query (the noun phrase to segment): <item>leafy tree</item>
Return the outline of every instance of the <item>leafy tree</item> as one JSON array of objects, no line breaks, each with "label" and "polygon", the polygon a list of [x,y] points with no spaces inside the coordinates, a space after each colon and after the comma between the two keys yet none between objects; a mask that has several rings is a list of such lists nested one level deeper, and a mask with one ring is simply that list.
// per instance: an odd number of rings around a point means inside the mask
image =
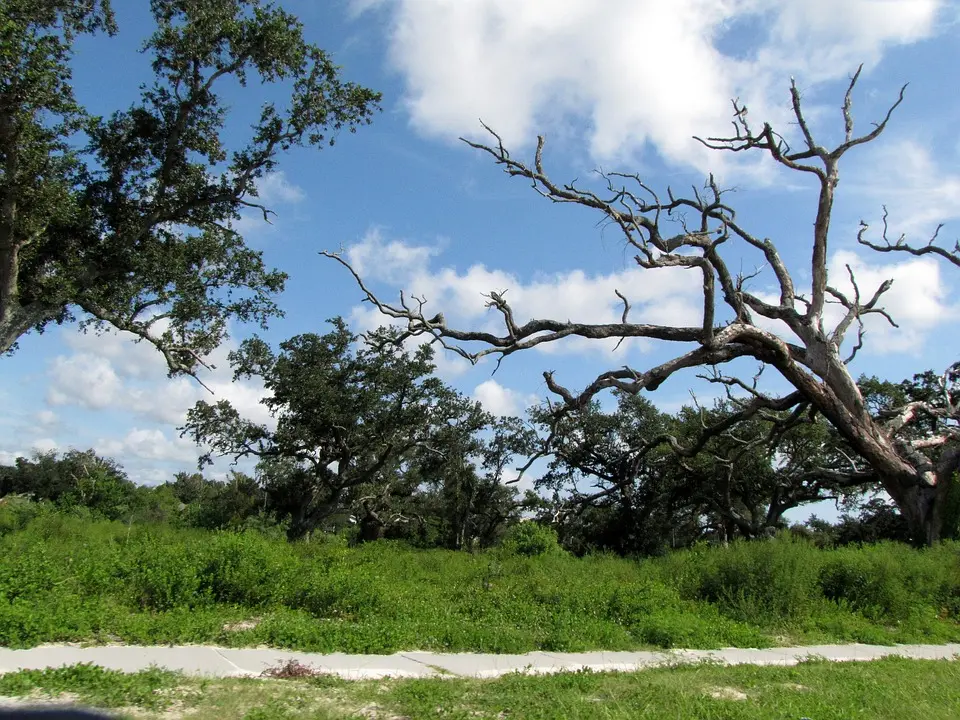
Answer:
[{"label": "leafy tree", "polygon": [[300,538],[318,527],[324,519],[350,506],[356,512],[379,514],[373,498],[389,497],[393,487],[404,485],[404,473],[418,452],[440,452],[434,438],[474,406],[433,375],[432,348],[424,345],[411,354],[393,348],[396,330],[384,329],[370,333],[369,342],[359,343],[341,318],[330,320],[333,328],[327,335],[303,334],[283,342],[278,355],[259,337],[247,340],[229,357],[236,377],[262,377],[268,395],[263,401],[276,420],[276,429],[244,419],[227,400],[212,405],[201,401],[190,412],[182,432],[212,450],[200,460],[208,463],[212,454],[236,458],[251,457],[259,458],[261,478],[274,510],[290,519],[289,537]]},{"label": "leafy tree", "polygon": [[81,451],[71,450],[60,456],[54,451],[34,454],[33,459],[17,458],[15,466],[0,468],[0,496],[11,494],[24,494],[36,501],[50,501],[61,507],[85,507],[109,519],[119,519],[126,516],[136,505],[136,485],[128,479],[121,466],[111,459],[99,457],[93,450]]},{"label": "leafy tree", "polygon": [[435,529],[431,535],[435,543],[453,549],[469,549],[494,546],[508,527],[519,521],[523,508],[515,488],[508,484],[508,472],[515,458],[533,454],[535,433],[516,417],[495,418],[476,407],[461,416],[458,422],[441,429],[435,436],[432,451],[421,452],[411,469],[420,489],[406,503],[404,515],[416,518],[421,525],[428,523]]},{"label": "leafy tree", "polygon": [[247,474],[231,470],[230,477],[224,482],[211,482],[208,494],[197,505],[196,511],[192,515],[191,522],[194,526],[210,529],[229,529],[236,530],[242,528],[248,519],[258,515],[264,510],[265,495],[257,480]]},{"label": "leafy tree", "polygon": [[679,506],[674,502],[675,490],[666,474],[664,459],[668,451],[659,445],[659,436],[668,430],[669,416],[657,410],[651,402],[641,396],[619,393],[615,411],[605,413],[596,401],[556,419],[553,405],[545,404],[531,409],[530,418],[549,436],[539,452],[552,456],[548,469],[535,483],[539,489],[553,492],[560,499],[552,513],[560,521],[560,536],[564,545],[578,554],[591,549],[607,549],[623,554],[649,554],[655,552],[665,537],[663,530],[675,521]]},{"label": "leafy tree", "polygon": [[[843,490],[828,482],[820,472],[808,472],[823,462],[828,430],[825,422],[791,425],[787,432],[778,434],[776,423],[756,417],[741,422],[728,402],[719,403],[712,409],[685,406],[674,417],[660,411],[645,397],[616,391],[617,407],[605,413],[596,401],[575,412],[567,412],[558,419],[549,404],[533,409],[532,418],[550,433],[540,452],[553,456],[548,470],[536,484],[566,496],[557,513],[566,526],[562,531],[564,543],[579,552],[592,547],[612,550],[624,554],[647,554],[657,552],[665,545],[689,544],[709,530],[724,539],[757,537],[782,525],[784,512],[801,504],[834,497]],[[728,432],[702,435],[704,426],[718,427],[731,420],[736,421]]]},{"label": "leafy tree", "polygon": [[250,518],[263,514],[266,509],[266,495],[256,479],[242,472],[232,471],[226,482],[207,479],[200,473],[177,472],[173,482],[164,485],[183,506],[184,521],[188,526],[217,530],[242,528]]},{"label": "leafy tree", "polygon": [[[258,0],[150,0],[156,30],[143,46],[152,59],[153,75],[133,105],[106,118],[92,117],[76,99],[71,86],[70,63],[78,35],[117,31],[109,0],[0,0],[0,352],[13,351],[23,334],[82,317],[81,326],[114,327],[151,343],[163,354],[171,374],[194,374],[204,357],[224,340],[229,319],[264,323],[279,312],[273,298],[283,287],[286,274],[265,267],[260,253],[248,247],[233,225],[242,209],[253,208],[267,217],[270,210],[258,201],[257,182],[276,168],[279,154],[293,147],[332,144],[338,131],[368,122],[380,95],[342,79],[326,52],[304,40],[301,22],[281,8]],[[265,102],[245,144],[229,147],[222,134],[229,115],[220,90],[232,81],[243,87],[244,102],[256,102],[252,88],[262,84],[284,88],[285,103]]]},{"label": "leafy tree", "polygon": [[[585,407],[598,393],[613,388],[632,394],[655,391],[669,377],[689,369],[710,368],[709,380],[739,393],[735,420],[745,420],[771,412],[787,411],[787,422],[802,422],[809,411],[825,418],[853,452],[847,470],[824,467],[829,482],[880,484],[896,503],[916,543],[935,543],[941,538],[954,476],[960,467],[960,362],[936,379],[942,401],[918,400],[873,413],[849,368],[864,342],[864,319],[871,315],[894,322],[880,303],[892,280],[873,288],[860,288],[848,267],[852,291],[843,291],[828,274],[829,229],[844,155],[881,135],[904,96],[903,89],[884,117],[862,136],[854,133],[852,98],[860,70],[851,79],[841,106],[842,138],[834,147],[824,147],[815,138],[805,116],[800,89],[791,82],[790,98],[797,129],[797,148],[768,123],[750,124],[745,107],[734,101],[734,136],[699,140],[707,147],[721,151],[762,154],[782,168],[812,180],[817,190],[810,245],[809,288],[803,291],[772,240],[751,233],[727,202],[728,193],[712,177],[691,196],[657,192],[637,174],[601,173],[606,186],[601,189],[554,182],[544,169],[542,136],[530,165],[513,157],[494,132],[492,144],[467,143],[487,154],[512,177],[522,178],[550,201],[575,204],[597,211],[622,237],[641,268],[651,273],[664,268],[687,268],[702,279],[703,312],[700,321],[687,327],[630,321],[629,288],[617,293],[625,305],[620,323],[584,323],[540,316],[521,324],[502,292],[490,291],[488,306],[501,314],[503,332],[451,328],[442,312],[428,316],[422,303],[389,304],[375,296],[341,254],[324,253],[348,268],[371,303],[406,327],[405,336],[430,335],[474,362],[488,355],[503,356],[574,336],[590,339],[649,338],[678,348],[672,358],[648,368],[623,367],[602,372],[579,393],[566,388],[549,372],[543,374],[548,388],[562,403],[559,414]],[[935,256],[960,268],[960,245],[950,250],[931,241],[917,246],[889,236],[885,217],[881,236],[875,241],[864,224],[858,236],[860,244],[875,251]],[[775,370],[793,391],[777,398],[749,380],[723,370],[747,357]],[[759,255],[778,288],[773,300],[749,287],[753,277],[735,271],[743,256],[732,249]],[[919,439],[912,438],[910,427],[935,419],[941,432]],[[832,326],[824,310],[829,302],[842,308],[842,318]],[[719,427],[707,426],[702,434],[720,434],[732,426],[725,420]],[[772,324],[784,327],[784,336],[770,330]]]},{"label": "leafy tree", "polygon": [[182,472],[176,472],[173,483],[166,483],[170,488],[176,498],[183,504],[188,505],[202,501],[211,482],[204,477],[202,473],[190,473]]},{"label": "leafy tree", "polygon": [[841,515],[840,520],[835,529],[836,545],[871,543],[876,543],[884,540],[889,541],[910,542],[910,531],[905,520],[895,507],[889,504],[885,499],[873,497],[860,506],[858,514],[848,512]]}]

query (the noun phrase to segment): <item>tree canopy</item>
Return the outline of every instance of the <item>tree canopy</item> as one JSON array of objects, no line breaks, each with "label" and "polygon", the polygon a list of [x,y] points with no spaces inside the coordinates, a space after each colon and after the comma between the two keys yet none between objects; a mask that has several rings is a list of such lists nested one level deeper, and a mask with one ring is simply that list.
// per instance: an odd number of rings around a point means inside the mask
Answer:
[{"label": "tree canopy", "polygon": [[[284,287],[285,273],[266,267],[260,252],[249,247],[235,227],[242,210],[251,209],[267,217],[271,210],[258,199],[257,183],[276,168],[280,153],[297,146],[321,147],[334,142],[338,132],[369,122],[380,94],[342,79],[329,54],[304,39],[302,24],[283,8],[257,0],[150,0],[156,30],[142,48],[152,59],[153,78],[145,81],[139,98],[105,118],[91,115],[78,101],[71,86],[71,58],[78,35],[118,31],[109,0],[0,0],[0,352],[13,351],[22,335],[79,318],[82,324],[128,331],[161,351],[171,374],[191,374],[225,338],[229,320],[261,323],[280,313],[274,297]],[[287,94],[284,103],[265,102],[245,144],[228,145],[223,131],[229,115],[221,90],[232,81],[240,85],[249,102],[257,102],[256,85],[276,85]]]},{"label": "tree canopy", "polygon": [[261,338],[248,339],[230,358],[236,377],[262,377],[267,394],[263,402],[275,419],[276,428],[244,418],[226,399],[213,404],[201,401],[189,412],[183,432],[199,443],[211,447],[210,455],[257,458],[273,504],[291,518],[290,535],[295,538],[314,530],[326,517],[347,507],[379,528],[384,525],[379,513],[389,509],[391,495],[408,496],[444,463],[467,463],[471,436],[493,420],[474,402],[466,399],[433,375],[432,348],[424,346],[409,354],[392,346],[397,331],[386,328],[371,333],[367,343],[351,333],[342,319],[334,318],[331,331],[324,335],[304,334],[283,342],[277,355]]}]

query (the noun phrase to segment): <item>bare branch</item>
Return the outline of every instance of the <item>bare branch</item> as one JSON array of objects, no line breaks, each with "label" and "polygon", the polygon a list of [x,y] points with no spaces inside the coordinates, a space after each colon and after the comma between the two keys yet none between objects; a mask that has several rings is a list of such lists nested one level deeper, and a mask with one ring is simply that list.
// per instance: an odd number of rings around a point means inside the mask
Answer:
[{"label": "bare branch", "polygon": [[938,225],[925,246],[917,247],[907,244],[905,235],[901,234],[899,238],[891,242],[888,236],[888,212],[886,206],[883,206],[883,231],[881,237],[883,244],[875,243],[866,239],[865,235],[869,227],[865,222],[861,220],[860,227],[857,238],[860,244],[879,252],[902,252],[921,257],[927,255],[937,255],[960,268],[960,241],[956,241],[954,249],[950,250],[935,244],[940,230],[943,226],[942,222]]}]

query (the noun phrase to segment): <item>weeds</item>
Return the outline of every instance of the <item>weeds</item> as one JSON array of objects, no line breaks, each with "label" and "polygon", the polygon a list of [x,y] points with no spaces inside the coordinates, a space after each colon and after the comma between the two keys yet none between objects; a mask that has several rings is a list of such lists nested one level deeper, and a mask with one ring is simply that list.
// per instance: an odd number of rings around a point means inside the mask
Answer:
[{"label": "weeds", "polygon": [[960,662],[890,659],[852,663],[805,662],[793,667],[767,667],[699,665],[650,669],[635,673],[577,672],[535,676],[514,674],[491,680],[443,679],[385,679],[373,681],[346,681],[328,676],[295,676],[293,682],[277,682],[267,679],[202,679],[142,672],[135,675],[68,669],[43,673],[28,671],[5,676],[3,692],[13,689],[19,694],[68,693],[83,705],[127,709],[134,718],[169,718],[173,713],[196,720],[247,718],[251,720],[379,718],[528,718],[532,720],[559,720],[693,718],[845,720],[849,718],[887,718],[899,720],[953,720],[960,716]]},{"label": "weeds", "polygon": [[292,658],[274,667],[268,668],[261,673],[261,677],[276,679],[301,679],[314,677],[322,673],[311,666],[299,662],[298,660]]},{"label": "weeds", "polygon": [[0,537],[0,645],[18,647],[58,641],[122,641],[141,644],[213,642],[231,646],[264,645],[310,651],[384,653],[414,649],[497,652],[611,650],[663,647],[767,646],[780,643],[854,641],[877,643],[960,641],[960,545],[947,543],[924,551],[894,544],[826,550],[786,537],[725,547],[697,547],[655,559],[638,561],[602,555],[574,558],[551,546],[547,535],[519,533],[497,550],[477,554],[415,549],[386,541],[348,549],[340,538],[292,544],[253,532],[231,533],[134,526],[42,513]]}]

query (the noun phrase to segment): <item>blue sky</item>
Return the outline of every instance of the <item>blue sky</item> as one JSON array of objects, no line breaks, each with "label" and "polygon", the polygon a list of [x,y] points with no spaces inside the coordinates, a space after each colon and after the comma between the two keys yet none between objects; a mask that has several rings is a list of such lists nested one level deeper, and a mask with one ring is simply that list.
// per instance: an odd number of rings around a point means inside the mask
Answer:
[{"label": "blue sky", "polygon": [[[956,90],[960,51],[957,3],[932,0],[467,0],[288,0],[282,4],[303,20],[308,38],[331,52],[347,77],[383,92],[385,110],[355,135],[344,134],[333,149],[295,151],[263,185],[261,195],[279,213],[270,226],[251,216],[241,223],[248,241],[292,277],[280,301],[287,317],[273,322],[265,337],[275,343],[302,332],[326,332],[325,319],[342,314],[360,331],[380,323],[343,268],[317,254],[343,246],[383,298],[396,299],[399,289],[427,296],[430,309],[467,328],[493,324],[480,293],[506,289],[518,315],[590,321],[619,320],[618,289],[631,299],[634,320],[697,322],[700,280],[689,272],[638,271],[618,236],[586,208],[552,205],[456,138],[482,138],[481,119],[499,131],[514,154],[531,153],[537,132],[547,135],[546,166],[555,180],[590,182],[596,167],[639,172],[655,189],[699,187],[708,171],[737,191],[731,197],[745,226],[777,243],[799,286],[810,282],[807,267],[816,194],[809,179],[778,171],[766,162],[705,151],[690,136],[726,133],[732,96],[747,102],[753,123],[769,120],[788,137],[795,131],[787,115],[790,76],[797,78],[813,124],[827,144],[843,131],[839,108],[847,80],[859,63],[865,64],[853,111],[862,132],[879,120],[903,83],[910,82],[905,100],[882,139],[845,158],[831,236],[831,282],[842,286],[850,263],[865,294],[889,276],[896,280],[885,304],[902,326],[897,330],[872,321],[854,370],[896,380],[928,368],[941,369],[957,358],[960,273],[936,260],[874,254],[854,241],[861,218],[876,226],[886,203],[893,230],[921,243],[943,221],[942,240],[951,245],[960,234],[960,94]],[[185,411],[207,393],[190,379],[167,380],[159,356],[121,336],[81,335],[72,326],[22,338],[20,352],[1,361],[0,402],[9,410],[0,421],[0,463],[37,449],[94,448],[119,460],[137,481],[155,483],[194,466],[198,450],[177,436]],[[641,369],[669,358],[677,349],[653,342],[626,343],[614,354],[610,345],[574,341],[509,357],[492,377],[493,362],[473,367],[454,357],[438,357],[441,376],[497,413],[516,413],[547,394],[541,372],[552,368],[559,382],[577,389],[603,370],[628,364]],[[135,52],[151,27],[146,3],[117,3],[120,35],[83,40],[76,57],[76,95],[95,113],[127,106],[149,74],[149,59]],[[224,354],[252,329],[238,326],[206,383],[253,417],[264,418],[256,383],[231,384]],[[670,411],[696,397],[708,402],[716,392],[689,373],[666,382],[652,398]],[[229,132],[237,143],[263,98],[254,91],[227,95],[235,113]],[[726,250],[729,264],[752,270],[761,259],[731,244]],[[752,282],[757,292],[773,288],[768,269]]]}]

